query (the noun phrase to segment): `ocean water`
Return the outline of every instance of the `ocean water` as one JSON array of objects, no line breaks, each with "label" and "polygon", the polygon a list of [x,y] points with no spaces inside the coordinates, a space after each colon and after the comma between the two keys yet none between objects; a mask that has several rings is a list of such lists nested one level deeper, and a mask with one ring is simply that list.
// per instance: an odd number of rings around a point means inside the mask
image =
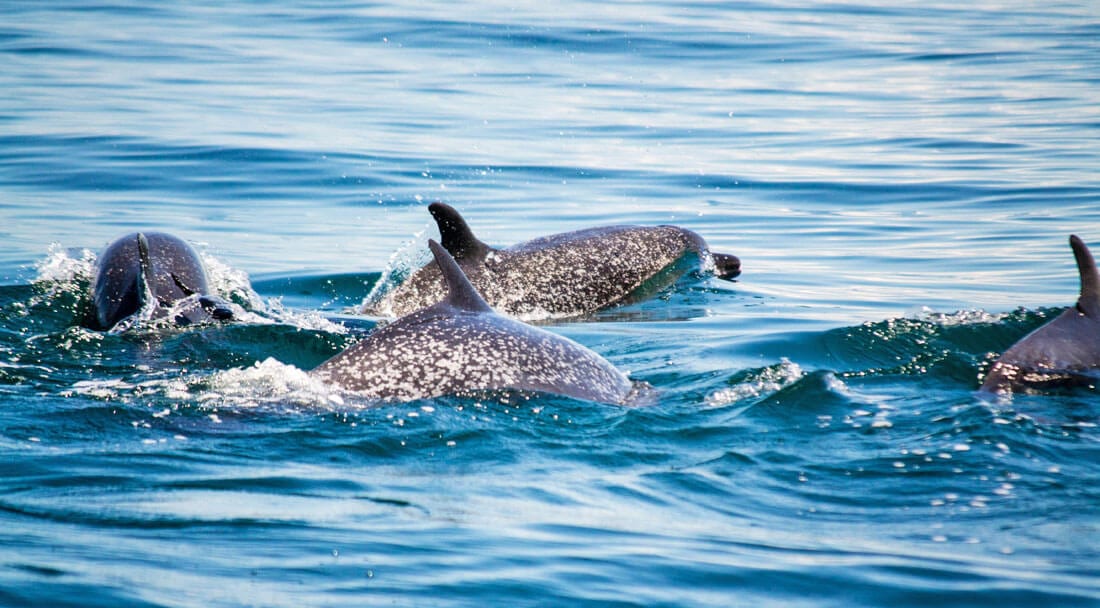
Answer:
[{"label": "ocean water", "polygon": [[[281,3],[0,2],[0,595],[0,604],[14,606],[1100,606],[1100,397],[1094,388],[986,400],[975,391],[994,356],[1076,300],[1078,278],[1066,237],[1073,232],[1100,249],[1100,9],[1095,2],[724,2],[402,3],[293,0]],[[744,261],[739,281],[685,280],[651,300],[544,327],[585,344],[659,392],[654,404],[630,409],[547,396],[498,394],[389,404],[368,403],[314,382],[305,372],[371,330],[378,320],[354,312],[392,265],[423,257],[434,199],[460,208],[483,241],[502,246],[555,232],[613,223],[681,224]],[[97,252],[115,237],[138,229],[170,231],[198,245],[220,292],[246,312],[236,324],[179,330],[145,324],[116,334],[75,327]]]}]

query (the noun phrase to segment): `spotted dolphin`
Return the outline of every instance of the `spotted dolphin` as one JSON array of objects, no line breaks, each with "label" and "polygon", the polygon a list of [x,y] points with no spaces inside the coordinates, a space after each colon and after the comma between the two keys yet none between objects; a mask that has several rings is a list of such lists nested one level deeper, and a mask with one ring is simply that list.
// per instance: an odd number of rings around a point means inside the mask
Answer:
[{"label": "spotted dolphin", "polygon": [[562,395],[578,399],[615,404],[626,404],[634,388],[632,382],[604,358],[572,340],[495,313],[472,285],[450,254],[433,239],[428,243],[448,288],[444,300],[387,324],[317,367],[310,373],[328,383],[375,398],[387,400],[413,400],[448,395],[462,395],[484,390],[516,389]]},{"label": "spotted dolphin", "polygon": [[111,243],[98,258],[90,308],[82,324],[93,329],[106,330],[113,328],[121,321],[152,305],[152,317],[165,316],[170,311],[176,315],[173,321],[181,325],[212,320],[224,320],[232,317],[232,309],[227,303],[211,293],[204,266],[199,256],[191,246],[175,236],[158,232],[128,234]]},{"label": "spotted dolphin", "polygon": [[[526,319],[540,319],[578,316],[620,304],[641,300],[673,282],[685,273],[700,266],[709,267],[721,278],[732,280],[740,274],[740,260],[734,255],[710,253],[704,239],[694,232],[675,226],[606,226],[546,236],[505,248],[492,248],[476,238],[463,217],[451,206],[437,202],[428,207],[439,228],[442,246],[452,255],[476,289],[493,308],[505,314]],[[400,316],[439,301],[445,293],[444,281],[437,263],[428,263],[395,287],[365,302],[362,311],[369,314]]]},{"label": "spotted dolphin", "polygon": [[982,391],[1002,393],[1024,388],[1040,388],[1053,385],[1094,384],[1100,379],[1100,278],[1094,258],[1085,243],[1075,235],[1071,235],[1069,241],[1074,253],[1080,276],[1080,293],[1076,305],[1024,337],[1002,354],[992,366],[981,387]]}]

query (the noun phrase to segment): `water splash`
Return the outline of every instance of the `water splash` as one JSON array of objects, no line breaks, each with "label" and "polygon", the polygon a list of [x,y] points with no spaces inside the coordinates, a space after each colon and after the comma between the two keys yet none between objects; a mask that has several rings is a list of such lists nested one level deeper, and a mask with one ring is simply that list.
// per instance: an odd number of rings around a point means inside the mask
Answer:
[{"label": "water splash", "polygon": [[212,289],[224,298],[248,310],[264,310],[266,302],[252,289],[249,277],[245,271],[232,267],[206,252],[201,252],[201,257],[206,269],[209,282]]},{"label": "water splash", "polygon": [[780,363],[760,369],[751,371],[737,381],[733,386],[717,390],[707,395],[705,400],[707,405],[711,407],[722,407],[745,400],[758,398],[775,393],[795,383],[806,375],[799,365],[783,357]]},{"label": "water splash", "polygon": [[389,294],[415,271],[430,261],[431,257],[427,245],[429,229],[425,228],[414,234],[412,238],[396,250],[390,257],[380,277],[371,290],[363,300],[355,312],[391,317],[395,316]]},{"label": "water splash", "polygon": [[1007,317],[1009,313],[992,313],[979,309],[965,309],[948,313],[938,312],[928,307],[922,307],[916,316],[917,320],[930,322],[945,327],[951,327],[967,325],[998,323]]},{"label": "water splash", "polygon": [[[346,334],[348,330],[344,325],[330,321],[316,311],[297,311],[286,308],[278,298],[264,300],[252,287],[249,276],[245,271],[235,268],[206,252],[200,252],[212,291],[227,301],[233,309],[235,322],[254,325],[275,324],[291,325],[301,329],[321,331],[337,334]],[[96,272],[97,254],[89,249],[66,249],[57,242],[49,246],[46,257],[36,264],[35,293],[21,308],[24,314],[41,307],[71,311],[77,324],[86,307]],[[174,319],[187,308],[197,306],[192,297],[175,302],[166,312],[158,311],[154,298],[146,298],[148,304],[137,312],[114,326],[108,333],[116,334],[134,331],[163,331],[175,328]]]},{"label": "water splash", "polygon": [[53,284],[61,286],[77,281],[89,282],[94,275],[95,270],[96,254],[89,249],[73,250],[63,248],[59,242],[49,244],[46,257],[35,265],[36,274],[35,283]]},{"label": "water splash", "polygon": [[213,256],[203,252],[202,256],[211,286],[216,293],[227,300],[234,307],[234,319],[238,322],[249,324],[281,324],[292,325],[301,329],[321,331],[339,334],[347,334],[347,328],[341,324],[330,321],[318,312],[312,311],[297,311],[286,308],[279,298],[264,299],[253,289],[248,273],[225,263]]},{"label": "water splash", "polygon": [[273,358],[268,358],[247,367],[227,369],[208,375],[188,375],[157,378],[141,381],[123,377],[76,381],[61,395],[66,396],[78,395],[100,400],[131,404],[145,404],[157,409],[188,407],[236,411],[250,410],[295,411],[302,409],[325,411],[346,405],[339,392],[297,367],[283,363]]},{"label": "water splash", "polygon": [[321,409],[344,408],[346,403],[337,390],[295,366],[285,364],[273,358],[268,358],[249,367],[231,369],[215,373],[199,385],[200,391],[196,399],[202,403],[234,408],[254,408],[266,405],[284,406],[289,405]]}]

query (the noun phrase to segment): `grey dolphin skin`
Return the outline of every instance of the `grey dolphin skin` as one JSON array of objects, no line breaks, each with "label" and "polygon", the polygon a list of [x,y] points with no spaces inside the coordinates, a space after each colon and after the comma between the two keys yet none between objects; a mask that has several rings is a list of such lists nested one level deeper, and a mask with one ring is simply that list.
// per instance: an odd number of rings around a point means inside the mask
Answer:
[{"label": "grey dolphin skin", "polygon": [[1095,261],[1088,248],[1078,236],[1072,234],[1069,240],[1075,256],[1080,276],[1080,294],[1076,305],[1021,339],[1004,353],[992,366],[981,387],[981,391],[1001,393],[1022,389],[1062,385],[1095,384],[1100,378],[1100,280]]},{"label": "grey dolphin skin", "polygon": [[[442,245],[454,258],[478,291],[493,308],[502,313],[523,318],[569,317],[643,299],[672,283],[682,275],[712,259],[717,277],[731,280],[740,274],[740,260],[734,255],[710,253],[703,238],[691,231],[674,226],[606,226],[542,237],[502,249],[495,249],[478,240],[460,214],[447,204],[436,202],[428,207],[439,228]],[[441,300],[446,289],[437,263],[430,263],[416,271],[401,284],[364,305],[364,313],[400,316]]]},{"label": "grey dolphin skin", "polygon": [[[211,295],[204,266],[199,256],[191,246],[175,236],[158,232],[128,234],[116,240],[99,256],[94,283],[91,307],[82,324],[93,329],[107,330],[149,305],[155,306],[154,317],[166,315],[171,308],[175,308],[176,316],[173,320],[180,325],[231,318],[233,313],[229,305],[216,296]],[[190,302],[179,304],[190,298]]]},{"label": "grey dolphin skin", "polygon": [[483,390],[519,389],[562,395],[583,400],[624,405],[634,388],[630,380],[598,354],[566,338],[495,313],[476,291],[452,257],[435,240],[428,243],[447,284],[446,299],[389,323],[317,367],[310,373],[324,381],[371,397],[388,400],[415,400],[447,395],[461,395]]}]

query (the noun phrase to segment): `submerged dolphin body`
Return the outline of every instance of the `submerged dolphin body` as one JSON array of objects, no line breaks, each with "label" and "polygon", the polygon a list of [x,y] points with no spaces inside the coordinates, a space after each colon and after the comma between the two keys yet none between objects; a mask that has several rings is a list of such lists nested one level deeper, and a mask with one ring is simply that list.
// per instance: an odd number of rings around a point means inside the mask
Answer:
[{"label": "submerged dolphin body", "polygon": [[390,400],[414,400],[446,395],[461,395],[483,390],[518,389],[562,395],[584,400],[617,404],[625,404],[633,389],[631,381],[600,355],[566,338],[495,313],[476,291],[451,256],[434,240],[428,243],[448,285],[444,300],[388,324],[314,369],[311,373],[322,380],[371,397]]},{"label": "submerged dolphin body", "polygon": [[[740,275],[740,260],[734,255],[710,253],[703,238],[691,231],[674,226],[606,226],[542,237],[502,249],[494,249],[477,239],[461,215],[450,206],[437,202],[428,207],[438,225],[442,245],[454,258],[475,288],[493,308],[505,314],[526,318],[570,317],[645,298],[675,281],[683,274],[712,260],[714,271],[720,278],[732,279]],[[430,263],[416,271],[401,284],[364,305],[363,312],[400,316],[440,301],[446,291],[438,264]]]},{"label": "submerged dolphin body", "polygon": [[983,383],[981,390],[989,392],[1010,392],[1016,389],[1056,385],[1096,383],[1100,376],[1100,278],[1094,258],[1082,240],[1075,235],[1071,235],[1069,240],[1077,262],[1081,286],[1079,298],[1075,306],[1065,311],[1061,315],[1027,335],[1006,351],[993,365]]},{"label": "submerged dolphin body", "polygon": [[130,234],[113,241],[99,257],[93,289],[91,309],[84,321],[84,325],[97,330],[111,329],[122,320],[142,310],[147,306],[154,306],[153,316],[163,316],[172,308],[176,314],[175,322],[182,325],[213,320],[231,319],[233,313],[229,305],[216,296],[211,295],[204,266],[198,254],[187,243],[172,235],[156,232]]}]

